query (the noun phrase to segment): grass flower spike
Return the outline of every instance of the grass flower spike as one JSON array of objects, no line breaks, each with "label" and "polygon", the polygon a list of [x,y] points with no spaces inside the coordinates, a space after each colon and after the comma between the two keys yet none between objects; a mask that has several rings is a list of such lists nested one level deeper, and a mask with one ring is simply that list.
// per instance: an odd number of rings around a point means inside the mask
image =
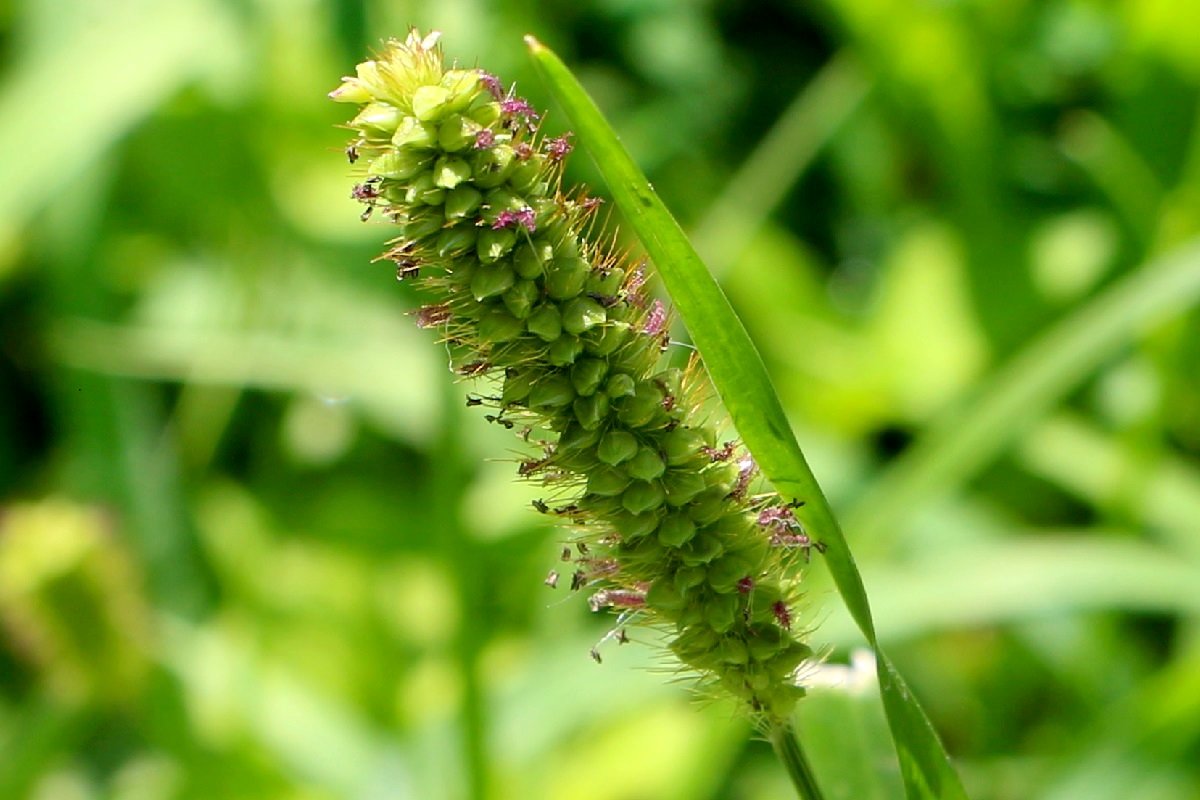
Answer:
[{"label": "grass flower spike", "polygon": [[431,298],[416,316],[419,325],[441,331],[460,375],[492,377],[495,393],[467,401],[491,407],[489,419],[519,432],[535,451],[518,466],[520,476],[545,483],[548,497],[535,505],[573,528],[576,547],[564,551],[573,590],[587,590],[593,610],[611,609],[619,615],[614,635],[623,641],[625,624],[635,621],[663,632],[669,649],[706,689],[731,693],[765,726],[787,719],[801,692],[793,675],[811,653],[794,625],[798,593],[789,566],[813,546],[787,504],[751,495],[754,463],[730,443],[720,443],[700,407],[706,383],[695,359],[685,370],[664,365],[668,311],[644,294],[642,268],[592,236],[598,202],[579,189],[563,189],[561,176],[572,138],[541,136],[539,113],[486,71],[445,67],[435,37],[413,33],[404,42],[391,41],[379,58],[363,63],[330,97],[361,107],[348,126],[355,132],[346,156],[363,174],[352,195],[365,206],[364,218],[378,214],[397,224],[399,233],[386,254],[402,279],[420,278]]}]

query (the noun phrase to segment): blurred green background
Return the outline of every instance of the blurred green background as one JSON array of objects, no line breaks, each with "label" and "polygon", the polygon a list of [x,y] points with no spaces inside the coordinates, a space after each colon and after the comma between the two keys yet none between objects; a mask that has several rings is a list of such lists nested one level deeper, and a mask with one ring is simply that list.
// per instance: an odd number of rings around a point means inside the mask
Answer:
[{"label": "blurred green background", "polygon": [[[694,703],[651,646],[605,644],[602,666],[587,657],[608,626],[577,596],[542,585],[562,543],[528,506],[537,489],[512,481],[514,440],[465,407],[441,352],[407,315],[419,299],[373,259],[391,233],[382,222],[360,223],[337,125],[348,110],[323,98],[366,52],[412,25],[443,30],[448,56],[496,72],[541,106],[549,102],[525,58],[520,35],[533,31],[575,67],[719,276],[763,352],[815,470],[841,513],[877,612],[880,635],[928,708],[975,799],[1191,800],[1200,796],[1200,174],[1200,5],[1191,0],[855,0],[735,2],[712,0],[0,0],[0,798],[365,798],[634,800],[789,797],[790,788],[770,752],[725,705]],[[799,715],[830,798],[897,798],[896,774],[876,700],[866,692],[815,690]],[[810,571],[813,641],[845,663],[859,642],[817,559]],[[578,154],[568,175],[591,183],[593,168]]]}]

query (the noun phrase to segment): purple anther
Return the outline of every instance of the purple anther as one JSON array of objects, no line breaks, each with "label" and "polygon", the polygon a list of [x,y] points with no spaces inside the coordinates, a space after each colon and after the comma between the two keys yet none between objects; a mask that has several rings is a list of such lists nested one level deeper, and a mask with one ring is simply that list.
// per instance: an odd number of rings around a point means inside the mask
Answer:
[{"label": "purple anther", "polygon": [[484,85],[496,100],[502,100],[504,93],[500,80],[494,75],[480,69],[479,74],[480,82]]},{"label": "purple anther", "polygon": [[532,233],[536,231],[535,214],[531,207],[526,206],[516,211],[506,210],[500,212],[492,226],[493,231],[520,225],[525,228],[528,232]]},{"label": "purple anther", "polygon": [[666,309],[661,300],[655,299],[652,308],[643,325],[643,333],[653,336],[660,334],[666,325],[667,315]]},{"label": "purple anther", "polygon": [[569,138],[572,134],[569,132],[561,136],[545,141],[544,148],[551,161],[558,162],[562,161],[573,149],[573,145],[570,143]]}]

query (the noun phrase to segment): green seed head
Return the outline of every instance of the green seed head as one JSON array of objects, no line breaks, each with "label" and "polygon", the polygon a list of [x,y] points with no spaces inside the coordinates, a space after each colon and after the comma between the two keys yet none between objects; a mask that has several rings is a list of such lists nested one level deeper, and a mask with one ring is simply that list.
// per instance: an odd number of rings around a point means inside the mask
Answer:
[{"label": "green seed head", "polygon": [[796,586],[786,570],[791,543],[807,541],[784,506],[751,507],[747,471],[732,459],[732,444],[718,451],[713,427],[696,415],[695,362],[685,371],[660,364],[666,311],[642,294],[640,269],[585,238],[591,211],[581,191],[560,192],[562,160],[571,147],[568,138],[546,139],[538,135],[540,115],[485,71],[444,68],[435,38],[412,33],[405,42],[391,42],[381,58],[361,64],[330,96],[360,108],[349,124],[356,136],[347,152],[365,173],[353,195],[397,225],[398,237],[387,255],[405,270],[419,271],[431,299],[419,318],[424,326],[443,328],[460,373],[492,376],[503,382],[492,394],[501,411],[490,419],[558,435],[537,458],[522,462],[521,475],[558,486],[572,521],[602,534],[588,537],[594,563],[612,564],[592,605],[630,611],[667,632],[670,650],[708,686],[730,692],[760,719],[784,719],[801,693],[792,673],[812,652],[790,631]]}]

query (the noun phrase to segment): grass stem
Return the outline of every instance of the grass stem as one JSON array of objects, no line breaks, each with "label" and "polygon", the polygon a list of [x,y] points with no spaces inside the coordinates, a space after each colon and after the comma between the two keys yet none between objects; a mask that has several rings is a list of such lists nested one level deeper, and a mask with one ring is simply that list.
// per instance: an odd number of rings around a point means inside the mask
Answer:
[{"label": "grass stem", "polygon": [[823,796],[816,781],[813,771],[805,755],[798,737],[793,726],[786,723],[780,723],[773,726],[768,736],[776,753],[783,764],[796,789],[798,797],[802,800],[823,800]]}]

